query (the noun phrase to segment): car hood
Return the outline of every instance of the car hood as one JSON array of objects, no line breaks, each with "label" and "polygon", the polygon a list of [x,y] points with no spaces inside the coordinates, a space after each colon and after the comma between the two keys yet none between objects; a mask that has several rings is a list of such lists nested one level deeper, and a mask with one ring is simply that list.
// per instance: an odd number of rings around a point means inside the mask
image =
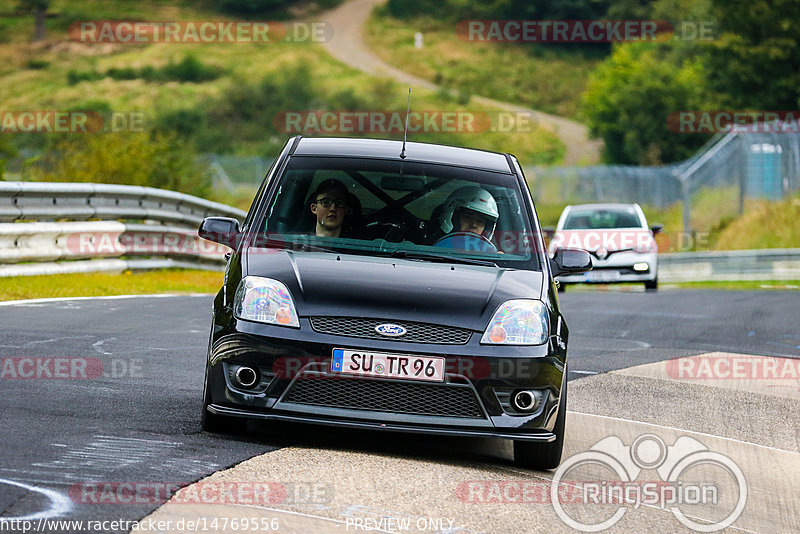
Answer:
[{"label": "car hood", "polygon": [[298,252],[252,248],[246,251],[246,274],[277,279],[284,283],[292,293],[299,316],[355,316],[445,324],[478,330],[483,330],[498,306],[510,298],[541,298],[543,281],[542,272],[506,269],[490,266],[479,266],[319,252]]}]

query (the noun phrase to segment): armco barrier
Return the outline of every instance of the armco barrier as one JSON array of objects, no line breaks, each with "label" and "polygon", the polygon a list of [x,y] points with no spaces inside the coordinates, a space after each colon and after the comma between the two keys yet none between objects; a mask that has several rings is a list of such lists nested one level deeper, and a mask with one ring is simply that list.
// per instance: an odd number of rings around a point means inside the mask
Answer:
[{"label": "armco barrier", "polygon": [[[224,249],[197,237],[196,231],[201,221],[207,216],[226,216],[242,220],[247,214],[241,210],[181,193],[146,187],[84,183],[0,182],[0,277],[24,275],[162,268],[176,266],[220,270],[224,264]],[[130,259],[131,255],[150,259]]]},{"label": "armco barrier", "polygon": [[[171,267],[189,267],[220,270],[224,262],[224,250],[198,238],[195,230],[206,216],[228,216],[242,220],[247,213],[226,205],[175,192],[146,187],[80,183],[0,182],[0,276],[100,271],[117,272],[129,269],[147,269]],[[800,249],[765,249],[742,251],[721,251],[659,254],[659,277],[662,282],[732,280],[800,280]]]},{"label": "armco barrier", "polygon": [[800,280],[800,249],[761,249],[760,250],[720,251],[659,254],[659,279],[663,282],[719,281],[778,280]]},{"label": "armco barrier", "polygon": [[147,220],[186,226],[194,228],[207,216],[223,216],[243,218],[245,214],[242,210],[182,193],[147,187],[86,183],[8,182],[0,182],[0,222],[29,221],[55,221],[59,220],[82,221],[91,219],[110,220]]}]

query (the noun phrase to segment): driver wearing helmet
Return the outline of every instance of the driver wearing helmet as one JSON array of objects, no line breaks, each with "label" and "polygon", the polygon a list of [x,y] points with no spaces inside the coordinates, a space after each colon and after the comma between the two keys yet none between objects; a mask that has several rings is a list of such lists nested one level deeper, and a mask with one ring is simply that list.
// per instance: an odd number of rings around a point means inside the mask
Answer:
[{"label": "driver wearing helmet", "polygon": [[496,201],[488,191],[476,186],[468,186],[457,190],[451,194],[446,203],[439,222],[441,228],[446,235],[453,232],[470,233],[482,236],[487,240],[491,240],[499,214]]}]

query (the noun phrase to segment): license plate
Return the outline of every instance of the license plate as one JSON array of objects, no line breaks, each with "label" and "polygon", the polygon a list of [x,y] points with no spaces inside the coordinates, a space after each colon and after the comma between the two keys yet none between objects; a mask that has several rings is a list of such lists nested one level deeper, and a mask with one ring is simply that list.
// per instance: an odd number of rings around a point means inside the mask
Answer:
[{"label": "license plate", "polygon": [[385,353],[334,348],[331,366],[331,372],[350,375],[440,382],[444,381],[445,358]]},{"label": "license plate", "polygon": [[611,282],[620,280],[620,275],[619,271],[611,270],[602,270],[600,271],[591,271],[587,272],[585,276],[587,281],[600,282]]}]

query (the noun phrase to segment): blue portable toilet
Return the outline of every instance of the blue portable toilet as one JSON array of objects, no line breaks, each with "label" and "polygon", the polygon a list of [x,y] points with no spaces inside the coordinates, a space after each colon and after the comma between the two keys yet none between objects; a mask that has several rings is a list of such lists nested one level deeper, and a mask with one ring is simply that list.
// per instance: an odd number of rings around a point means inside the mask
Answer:
[{"label": "blue portable toilet", "polygon": [[782,161],[782,146],[770,143],[755,143],[750,145],[750,149],[748,152],[746,196],[753,198],[765,198],[779,201],[783,196]]}]

